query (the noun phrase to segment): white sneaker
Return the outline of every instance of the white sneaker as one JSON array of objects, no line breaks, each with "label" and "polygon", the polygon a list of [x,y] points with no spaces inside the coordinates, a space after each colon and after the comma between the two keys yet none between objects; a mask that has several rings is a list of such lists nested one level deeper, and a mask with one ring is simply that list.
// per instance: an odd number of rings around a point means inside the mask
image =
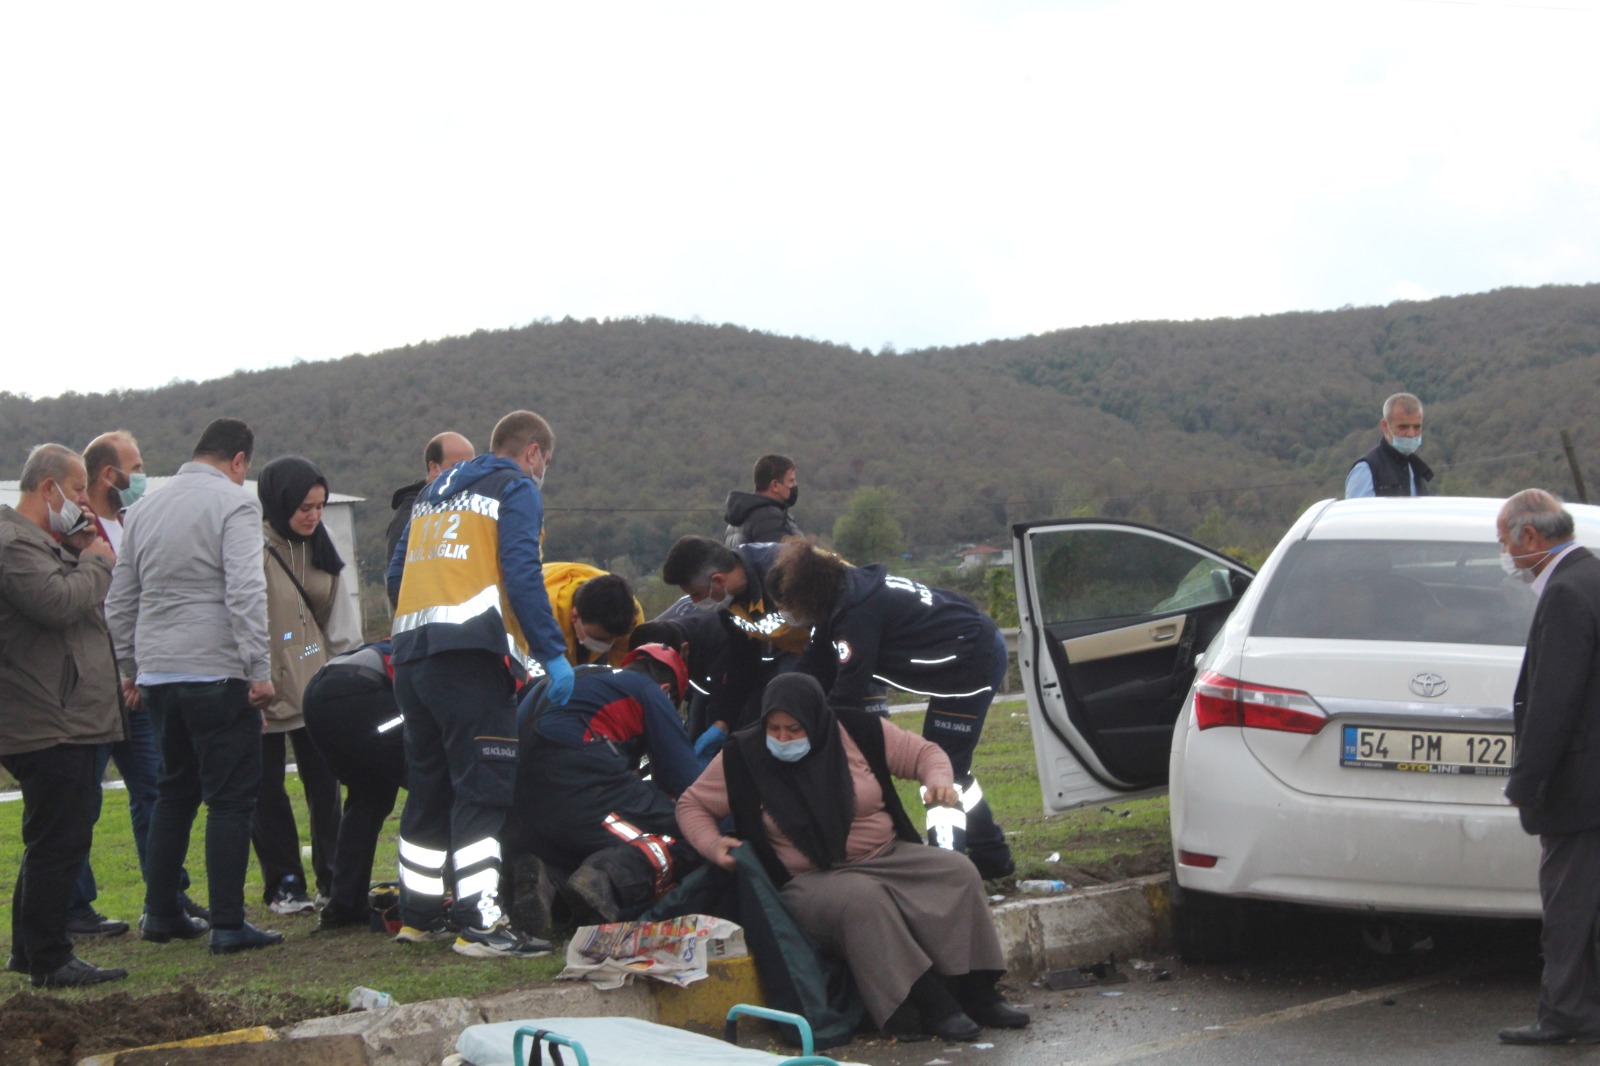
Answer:
[{"label": "white sneaker", "polygon": [[296,915],[313,914],[316,910],[316,904],[310,896],[301,892],[291,892],[284,890],[279,892],[275,898],[269,905],[269,909],[272,913],[280,915]]}]

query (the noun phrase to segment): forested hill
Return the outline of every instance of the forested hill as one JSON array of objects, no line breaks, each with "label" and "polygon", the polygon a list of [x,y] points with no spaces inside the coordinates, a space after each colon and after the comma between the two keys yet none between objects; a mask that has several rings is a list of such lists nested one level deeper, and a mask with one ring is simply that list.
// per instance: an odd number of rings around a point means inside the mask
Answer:
[{"label": "forested hill", "polygon": [[743,329],[656,319],[545,322],[335,360],[154,389],[33,401],[0,392],[0,476],[15,477],[30,444],[54,439],[80,448],[99,431],[123,426],[137,434],[150,472],[169,473],[185,459],[203,424],[222,413],[242,417],[257,429],[257,464],[290,452],[321,462],[336,491],[367,497],[358,526],[363,574],[373,579],[392,490],[421,476],[421,447],[439,429],[462,430],[482,449],[498,415],[521,406],[547,415],[559,436],[547,488],[547,559],[586,559],[630,573],[654,571],[671,540],[684,532],[721,533],[721,504],[729,488],[746,488],[751,464],[764,451],[788,452],[799,464],[803,494],[794,514],[807,531],[827,534],[859,488],[891,487],[912,554],[942,557],[960,542],[1004,540],[1009,521],[1078,512],[1133,516],[1246,549],[1269,545],[1307,502],[1337,493],[1351,460],[1371,445],[1382,397],[1406,387],[1428,402],[1425,456],[1448,494],[1501,494],[1533,483],[1571,492],[1558,431],[1570,428],[1593,481],[1600,481],[1600,285],[1503,290],[1478,296],[1236,320],[1140,323],[1067,330],[967,347],[885,355]]}]

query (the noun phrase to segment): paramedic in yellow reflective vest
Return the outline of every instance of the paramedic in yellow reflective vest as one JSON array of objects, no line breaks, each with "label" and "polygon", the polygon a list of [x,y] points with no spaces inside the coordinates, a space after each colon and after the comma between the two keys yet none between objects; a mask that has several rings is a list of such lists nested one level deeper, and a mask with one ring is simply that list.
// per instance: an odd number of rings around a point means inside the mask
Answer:
[{"label": "paramedic in yellow reflective vest", "polygon": [[[571,696],[574,675],[544,587],[541,562],[542,485],[555,444],[549,423],[533,412],[515,411],[500,419],[493,432],[489,454],[454,466],[422,491],[412,508],[403,577],[392,632],[393,690],[403,718],[409,790],[400,825],[399,856],[403,927],[397,939],[412,942],[454,939],[454,951],[472,957],[524,957],[549,952],[550,945],[514,931],[497,903],[501,862],[500,831],[513,795],[518,755],[514,691],[535,660],[543,664],[552,704],[561,705]],[[450,936],[443,905],[447,864],[454,871],[454,902],[449,917],[460,933]]]},{"label": "paramedic in yellow reflective vest", "polygon": [[634,627],[644,621],[643,608],[634,596],[626,579],[589,565],[569,562],[554,562],[543,565],[544,584],[553,613],[565,639],[569,663],[575,666],[600,663],[620,668],[629,651],[629,637]]}]

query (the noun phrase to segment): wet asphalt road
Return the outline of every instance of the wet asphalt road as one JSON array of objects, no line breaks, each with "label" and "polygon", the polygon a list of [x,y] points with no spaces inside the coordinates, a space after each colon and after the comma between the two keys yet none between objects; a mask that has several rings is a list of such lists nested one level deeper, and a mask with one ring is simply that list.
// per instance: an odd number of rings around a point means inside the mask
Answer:
[{"label": "wet asphalt road", "polygon": [[1379,955],[1365,948],[1353,920],[1287,916],[1261,959],[1239,966],[1185,966],[1174,957],[1152,955],[1141,969],[1124,961],[1125,983],[1056,993],[1037,987],[1016,990],[1009,998],[1032,1011],[1034,1024],[1020,1032],[986,1032],[978,1045],[902,1044],[861,1040],[832,1052],[840,1059],[880,1066],[1039,1066],[1138,1063],[1154,1066],[1253,1066],[1257,1064],[1439,1064],[1600,1062],[1600,1047],[1512,1048],[1496,1042],[1498,1029],[1533,1022],[1539,972],[1536,923],[1466,923],[1432,927],[1433,949],[1403,956]]}]

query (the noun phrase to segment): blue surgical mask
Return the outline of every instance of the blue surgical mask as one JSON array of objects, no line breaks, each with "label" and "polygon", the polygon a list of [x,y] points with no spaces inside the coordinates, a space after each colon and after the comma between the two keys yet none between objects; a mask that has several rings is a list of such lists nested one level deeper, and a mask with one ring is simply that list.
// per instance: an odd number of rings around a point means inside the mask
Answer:
[{"label": "blue surgical mask", "polygon": [[1409,455],[1414,453],[1420,448],[1423,439],[1422,434],[1412,437],[1395,436],[1390,443],[1392,447],[1403,455]]},{"label": "blue surgical mask", "polygon": [[121,505],[123,509],[130,507],[142,497],[147,487],[147,476],[142,472],[133,472],[128,474],[129,482],[128,487],[117,490],[119,495]]},{"label": "blue surgical mask", "polygon": [[769,734],[766,738],[766,744],[769,751],[773,756],[781,761],[790,763],[798,761],[808,753],[810,749],[809,737],[803,737],[788,741],[780,741]]}]

